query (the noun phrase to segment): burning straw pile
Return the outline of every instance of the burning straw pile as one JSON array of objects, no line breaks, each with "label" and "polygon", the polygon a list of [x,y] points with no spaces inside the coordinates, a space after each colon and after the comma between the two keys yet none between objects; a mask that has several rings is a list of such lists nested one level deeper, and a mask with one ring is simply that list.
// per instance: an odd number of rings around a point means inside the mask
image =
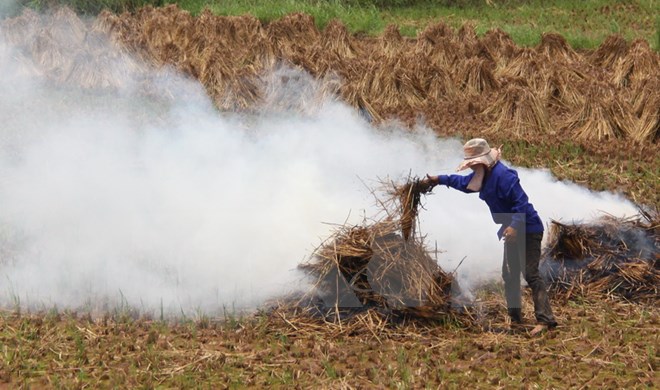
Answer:
[{"label": "burning straw pile", "polygon": [[420,196],[427,190],[415,179],[402,186],[396,186],[387,193],[390,198],[380,202],[387,216],[371,224],[364,223],[359,226],[340,226],[329,239],[317,249],[310,260],[298,267],[317,281],[314,289],[302,299],[308,302],[323,302],[314,305],[325,319],[372,309],[388,318],[442,318],[449,314],[453,277],[443,271],[429,255],[421,237],[415,234],[413,227]]},{"label": "burning straw pile", "polygon": [[641,216],[633,219],[619,219],[608,216],[590,224],[564,224],[556,221],[552,222],[550,242],[541,263],[541,273],[550,284],[557,294],[562,294],[567,298],[577,295],[615,296],[632,301],[658,301],[660,287],[660,215],[656,212],[652,214],[643,212]]}]

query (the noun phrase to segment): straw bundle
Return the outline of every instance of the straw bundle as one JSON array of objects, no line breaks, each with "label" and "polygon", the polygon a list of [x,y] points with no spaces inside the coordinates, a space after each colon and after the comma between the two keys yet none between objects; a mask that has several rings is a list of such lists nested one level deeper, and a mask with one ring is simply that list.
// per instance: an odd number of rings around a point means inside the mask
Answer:
[{"label": "straw bundle", "polygon": [[311,51],[314,46],[319,44],[321,38],[321,34],[316,27],[313,17],[302,13],[294,13],[272,22],[266,27],[266,35],[269,43],[277,54],[277,58],[290,60],[296,64],[301,65],[306,68],[311,65],[305,60],[311,55]]},{"label": "straw bundle", "polygon": [[637,125],[633,130],[631,136],[637,142],[654,141],[660,138],[660,77],[646,79],[641,82],[639,88],[633,90],[633,97],[632,101],[634,113],[637,119]]},{"label": "straw bundle", "polygon": [[457,41],[459,44],[464,58],[468,59],[473,58],[478,58],[495,63],[496,59],[492,51],[488,46],[478,39],[475,28],[473,23],[467,22],[458,30],[457,37]]},{"label": "straw bundle", "polygon": [[196,19],[196,23],[195,24],[197,28],[202,30],[205,34],[210,35],[215,35],[219,33],[219,27],[222,22],[221,21],[223,17],[214,14],[209,8],[205,7],[199,14]]},{"label": "straw bundle", "polygon": [[534,49],[524,48],[519,51],[506,65],[505,67],[496,69],[494,73],[497,79],[523,79],[528,86],[535,91],[540,92],[543,90],[547,78],[549,65],[547,59],[539,58],[539,54]]},{"label": "straw bundle", "polygon": [[433,47],[443,42],[448,39],[453,40],[455,36],[452,28],[443,22],[428,25],[417,37],[418,43],[432,51]]},{"label": "straw bundle", "polygon": [[89,27],[78,18],[68,7],[58,8],[50,17],[43,19],[47,22],[42,25],[41,17],[26,9],[23,14],[7,23],[9,34],[30,34],[17,52],[12,55],[23,64],[21,68],[25,73],[44,77],[54,83],[86,89],[115,89],[119,87],[122,79],[126,80],[126,74],[136,74],[142,70],[138,63],[127,56],[112,43],[110,34],[120,32],[126,24],[110,13],[104,13]]},{"label": "straw bundle", "polygon": [[457,98],[458,90],[450,74],[442,68],[430,65],[428,69],[428,72],[431,78],[429,84],[427,96],[433,100],[437,100],[441,99],[446,100],[453,100]]},{"label": "straw bundle", "polygon": [[477,36],[474,24],[470,22],[467,22],[460,27],[457,33],[457,40],[460,44],[463,52],[466,58],[476,57],[479,52],[479,40]]},{"label": "straw bundle", "polygon": [[148,56],[147,58],[153,62],[158,66],[164,65],[171,61],[178,60],[178,49],[173,39],[170,29],[171,25],[169,20],[160,12],[149,13],[144,12],[140,15],[144,15],[140,22],[140,47],[143,47]]},{"label": "straw bundle", "polygon": [[[362,79],[367,61],[367,56],[361,56],[358,54],[363,52],[354,38],[350,36],[345,26],[338,20],[331,20],[321,34],[321,38],[307,49],[307,55],[303,55],[297,62],[317,77],[321,77],[328,72],[335,72],[343,77],[346,83],[355,83]],[[349,86],[348,89],[354,89],[356,86]]]},{"label": "straw bundle", "polygon": [[48,26],[44,26],[49,32],[51,36],[58,44],[66,46],[78,46],[83,42],[87,28],[85,24],[80,20],[74,11],[67,7],[59,7],[49,19],[50,22]]},{"label": "straw bundle", "polygon": [[561,62],[569,65],[580,62],[581,57],[570,46],[563,36],[555,33],[543,33],[540,44],[536,47],[536,51],[541,55],[545,55],[549,61],[556,62]]},{"label": "straw bundle", "polygon": [[355,57],[359,54],[358,52],[357,45],[349,34],[345,25],[339,19],[332,19],[326,26],[321,36],[321,45],[325,52],[343,59],[350,59]]},{"label": "straw bundle", "polygon": [[273,43],[279,44],[297,42],[304,38],[304,42],[310,44],[319,40],[321,35],[315,24],[313,16],[301,13],[292,13],[270,23],[266,29],[266,33]]},{"label": "straw bundle", "polygon": [[228,55],[223,48],[219,47],[207,49],[204,54],[205,59],[203,63],[199,77],[201,82],[206,88],[210,96],[215,99],[216,97],[224,94],[224,89],[223,87],[231,75],[231,70],[225,62],[225,59]]},{"label": "straw bundle", "polygon": [[400,111],[400,107],[411,107],[416,108],[423,102],[426,96],[426,90],[424,81],[419,79],[415,73],[407,64],[405,59],[399,58],[384,58],[380,60],[371,61],[363,75],[360,84],[360,89],[369,96],[373,97],[371,101],[381,109],[387,111]]},{"label": "straw bundle", "polygon": [[354,64],[364,62],[360,59],[355,59],[347,61],[347,65],[343,68],[337,69],[332,69],[328,63],[323,63],[324,67],[321,73],[322,75],[333,74],[339,81],[338,89],[337,91],[340,97],[348,104],[353,107],[366,107],[366,103],[364,89],[364,72],[362,72],[362,66],[353,66]]},{"label": "straw bundle", "polygon": [[143,49],[139,44],[137,30],[135,18],[125,15],[121,17],[107,10],[103,10],[92,23],[90,31],[99,33],[106,34],[114,45],[113,49],[118,50],[125,48],[130,51],[134,55],[138,55]]},{"label": "straw bundle", "polygon": [[396,58],[384,58],[381,60],[361,61],[355,63],[365,66],[365,70],[354,76],[359,77],[358,81],[354,86],[356,95],[363,95],[371,97],[370,102],[380,112],[396,110],[400,106],[401,100],[400,90],[397,87],[397,78],[401,76],[402,71],[399,63],[400,59]]},{"label": "straw bundle", "polygon": [[430,187],[422,183],[420,179],[416,178],[411,178],[405,184],[394,188],[389,194],[399,200],[400,209],[400,220],[403,237],[406,241],[414,234],[415,228],[415,224],[421,199],[421,195],[430,191]]},{"label": "straw bundle", "polygon": [[628,104],[615,95],[604,95],[601,90],[607,90],[607,86],[594,85],[585,93],[584,103],[571,113],[565,121],[563,127],[567,130],[575,134],[576,138],[582,140],[603,140],[621,138],[630,134],[636,126],[636,119],[631,115],[632,110]]},{"label": "straw bundle", "polygon": [[78,86],[84,89],[107,89],[116,90],[121,87],[126,76],[126,74],[121,73],[111,57],[106,53],[95,55],[84,49],[78,51],[73,60],[72,67],[65,81],[69,84]]},{"label": "straw bundle", "polygon": [[428,254],[420,238],[413,235],[407,241],[398,233],[401,225],[398,219],[400,211],[395,211],[386,218],[369,225],[339,227],[328,241],[319,247],[308,262],[302,264],[298,267],[315,280],[315,287],[311,294],[319,297],[328,314],[343,308],[355,309],[374,308],[387,315],[393,314],[427,318],[442,317],[448,313],[451,306],[452,276],[444,272]]},{"label": "straw bundle", "polygon": [[454,74],[456,83],[460,89],[471,95],[479,95],[499,89],[500,85],[493,73],[495,66],[494,62],[478,58],[469,58],[463,61],[460,61],[457,65],[458,70]]},{"label": "straw bundle", "polygon": [[[168,26],[172,41],[178,46],[180,47],[183,52],[187,52],[189,47],[192,43],[196,30],[193,16],[188,12],[177,8],[170,16],[167,16]],[[204,35],[198,35],[204,41]]]},{"label": "straw bundle", "polygon": [[515,43],[507,33],[500,29],[492,29],[487,31],[481,39],[481,43],[488,48],[498,64],[498,67],[505,67],[508,62],[517,55],[520,50]]},{"label": "straw bundle", "polygon": [[617,61],[614,71],[614,83],[618,86],[624,87],[631,86],[635,87],[649,75],[656,74],[660,68],[660,57],[650,47],[647,41],[641,39],[637,39],[631,43],[628,53],[622,58]]},{"label": "straw bundle", "polygon": [[624,58],[628,52],[628,43],[620,34],[615,34],[607,37],[603,43],[592,54],[588,56],[589,61],[595,66],[611,70],[613,69],[616,63]]},{"label": "straw bundle", "polygon": [[72,60],[66,49],[59,44],[53,39],[48,30],[43,29],[37,34],[30,48],[30,52],[35,65],[50,79],[58,82],[69,73],[72,64]]},{"label": "straw bundle", "polygon": [[451,28],[443,23],[440,23],[429,26],[419,34],[413,51],[419,56],[428,57],[433,64],[448,70],[450,70],[455,62],[463,56],[461,46],[458,42]]},{"label": "straw bundle", "polygon": [[201,17],[194,23],[197,28],[197,38],[200,42],[201,55],[204,65],[201,67],[208,67],[206,63],[209,59],[209,53],[218,52],[226,53],[222,62],[233,68],[240,68],[246,66],[254,67],[260,70],[271,68],[277,60],[278,55],[275,44],[271,42],[258,19],[251,16],[246,15],[237,17],[223,16],[214,17],[211,27],[204,27]]},{"label": "straw bundle", "polygon": [[[196,18],[175,6],[156,8],[147,6],[135,12],[117,15],[102,11],[90,28],[68,9],[61,9],[45,22],[34,12],[27,10],[19,17],[2,21],[2,34],[10,38],[44,76],[57,82],[78,83],[90,88],[95,80],[105,88],[114,83],[105,63],[118,63],[117,58],[106,56],[98,59],[99,70],[83,66],[82,58],[90,59],[101,54],[95,47],[109,48],[144,59],[144,63],[159,67],[169,65],[201,81],[220,109],[253,108],[263,96],[262,78],[279,60],[310,72],[318,80],[332,74],[325,93],[336,94],[377,121],[385,117],[398,117],[405,123],[413,123],[421,114],[442,132],[447,125],[454,131],[471,131],[484,125],[481,121],[494,119],[493,129],[513,128],[515,135],[523,132],[548,134],[546,108],[558,124],[583,140],[630,137],[640,142],[657,139],[658,123],[656,84],[651,84],[660,61],[645,41],[636,41],[629,45],[619,36],[611,36],[597,50],[586,57],[576,52],[558,34],[544,34],[541,43],[534,49],[520,49],[502,30],[492,30],[479,40],[472,25],[463,25],[456,33],[444,22],[429,26],[419,34],[414,44],[401,36],[396,26],[389,25],[380,38],[353,37],[339,21],[331,21],[322,33],[318,30],[311,15],[290,14],[265,26],[253,16],[229,17],[217,16],[207,9]],[[63,37],[73,35],[76,45],[61,45]],[[109,34],[112,46],[102,39],[100,34]],[[491,106],[485,115],[480,115],[483,105]],[[507,84],[515,84],[498,93],[494,93]],[[528,90],[523,94],[516,86]]]},{"label": "straw bundle", "polygon": [[391,24],[385,28],[383,33],[379,39],[379,45],[378,49],[387,57],[392,57],[396,56],[401,55],[404,49],[404,42],[403,38],[400,33],[398,26]]},{"label": "straw bundle", "polygon": [[33,36],[41,27],[41,17],[36,12],[29,8],[24,8],[24,9],[21,15],[11,19],[0,20],[0,31],[4,36],[7,42],[17,46],[28,46]]},{"label": "straw bundle", "polygon": [[494,116],[495,120],[493,124],[487,131],[487,133],[499,133],[501,132],[511,134],[521,138],[527,135],[539,135],[552,134],[554,131],[544,104],[537,96],[528,89],[514,84],[509,84],[492,105],[484,111],[484,115]]},{"label": "straw bundle", "polygon": [[572,67],[562,66],[556,66],[550,72],[546,80],[542,90],[541,95],[553,105],[563,110],[570,111],[577,109],[584,104],[584,99],[583,90],[589,81],[589,76]]},{"label": "straw bundle", "polygon": [[211,94],[216,105],[219,109],[232,112],[242,111],[254,107],[261,99],[263,92],[263,86],[258,74],[254,68],[244,68],[240,70],[235,70],[228,67],[217,66],[212,72],[207,73],[208,80],[216,80],[213,83],[209,82],[206,88],[211,90]]},{"label": "straw bundle", "polygon": [[400,103],[400,96],[397,87],[397,79],[400,67],[398,58],[384,58],[380,61],[372,61],[368,63],[366,71],[362,73],[360,80],[356,89],[360,91],[365,95],[371,97],[370,100],[374,106],[377,106],[379,111],[389,111],[397,109]]},{"label": "straw bundle", "polygon": [[248,47],[266,37],[266,33],[260,20],[251,15],[242,15],[240,16],[232,16],[218,17],[216,25],[216,36],[222,37],[232,48],[237,49]]},{"label": "straw bundle", "polygon": [[558,293],[562,293],[568,298],[578,290],[584,294],[615,295],[630,300],[657,300],[660,286],[660,250],[658,250],[658,228],[660,221],[657,216],[644,222],[641,218],[629,219],[619,219],[611,217],[604,217],[592,224],[564,224],[556,221],[552,221],[549,244],[543,256],[540,267],[541,273]]}]

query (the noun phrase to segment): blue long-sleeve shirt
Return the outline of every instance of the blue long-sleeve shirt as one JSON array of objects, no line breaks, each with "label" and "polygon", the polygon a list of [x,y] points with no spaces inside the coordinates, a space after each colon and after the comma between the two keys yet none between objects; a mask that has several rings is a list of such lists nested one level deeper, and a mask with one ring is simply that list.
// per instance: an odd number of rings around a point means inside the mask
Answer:
[{"label": "blue long-sleeve shirt", "polygon": [[[543,224],[538,214],[529,200],[521,185],[516,171],[507,167],[498,161],[486,175],[483,181],[481,190],[479,192],[479,198],[485,201],[489,208],[494,222],[502,225],[498,231],[498,236],[501,240],[505,228],[510,226],[520,232],[529,233],[542,233],[544,229]],[[466,188],[475,173],[464,176],[460,175],[439,175],[439,184],[445,185],[466,193],[475,192]]]}]

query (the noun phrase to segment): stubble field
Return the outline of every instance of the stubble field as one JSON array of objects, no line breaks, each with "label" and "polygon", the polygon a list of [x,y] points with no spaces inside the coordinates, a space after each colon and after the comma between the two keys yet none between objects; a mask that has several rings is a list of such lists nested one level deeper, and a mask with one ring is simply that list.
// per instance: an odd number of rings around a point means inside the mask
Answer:
[{"label": "stubble field", "polygon": [[[261,109],[265,74],[282,62],[310,73],[320,84],[319,99],[334,97],[361,111],[377,127],[394,121],[411,128],[421,120],[439,136],[460,137],[486,136],[493,145],[503,144],[506,157],[515,165],[549,168],[559,179],[568,179],[596,190],[620,191],[633,201],[650,209],[660,207],[660,58],[645,40],[627,41],[620,36],[610,36],[596,50],[575,50],[559,34],[544,34],[536,47],[518,47],[504,31],[494,29],[479,37],[471,24],[455,29],[440,21],[429,25],[415,38],[403,37],[394,25],[377,37],[352,35],[340,21],[332,21],[321,31],[307,14],[291,14],[266,25],[252,16],[228,17],[205,12],[196,17],[173,6],[120,14],[105,12],[85,22],[68,9],[57,10],[52,19],[27,10],[21,16],[0,21],[4,35],[31,66],[25,69],[57,85],[93,90],[120,89],[121,77],[112,75],[113,53],[97,51],[99,40],[137,57],[135,74],[167,65],[200,82],[220,112],[256,113]],[[340,323],[311,317],[287,303],[271,303],[257,313],[228,312],[221,318],[209,317],[158,319],[126,307],[98,316],[54,308],[38,313],[26,312],[20,305],[0,311],[0,387],[51,388],[232,388],[255,387],[346,388],[513,388],[655,388],[658,383],[660,313],[656,294],[640,302],[630,302],[614,294],[553,294],[552,301],[560,326],[554,331],[532,338],[526,328],[510,332],[499,284],[483,289],[469,307],[438,320],[410,319],[397,320],[365,310]],[[525,291],[525,318],[532,324],[531,300]],[[651,266],[654,277],[658,277],[657,255]],[[652,230],[657,252],[657,219]]]}]

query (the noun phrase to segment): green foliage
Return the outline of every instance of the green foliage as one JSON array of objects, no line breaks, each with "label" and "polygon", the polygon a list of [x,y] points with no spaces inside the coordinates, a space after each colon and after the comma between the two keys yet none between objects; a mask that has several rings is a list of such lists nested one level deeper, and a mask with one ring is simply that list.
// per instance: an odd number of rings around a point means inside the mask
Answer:
[{"label": "green foliage", "polygon": [[322,363],[322,365],[327,376],[331,379],[337,379],[338,375],[334,367],[330,361],[325,359]]},{"label": "green foliage", "polygon": [[344,3],[357,5],[365,7],[373,6],[381,8],[411,7],[422,6],[429,6],[431,5],[445,7],[457,7],[461,8],[468,7],[479,7],[488,5],[487,0],[434,0],[436,1],[428,0],[345,0]]}]

